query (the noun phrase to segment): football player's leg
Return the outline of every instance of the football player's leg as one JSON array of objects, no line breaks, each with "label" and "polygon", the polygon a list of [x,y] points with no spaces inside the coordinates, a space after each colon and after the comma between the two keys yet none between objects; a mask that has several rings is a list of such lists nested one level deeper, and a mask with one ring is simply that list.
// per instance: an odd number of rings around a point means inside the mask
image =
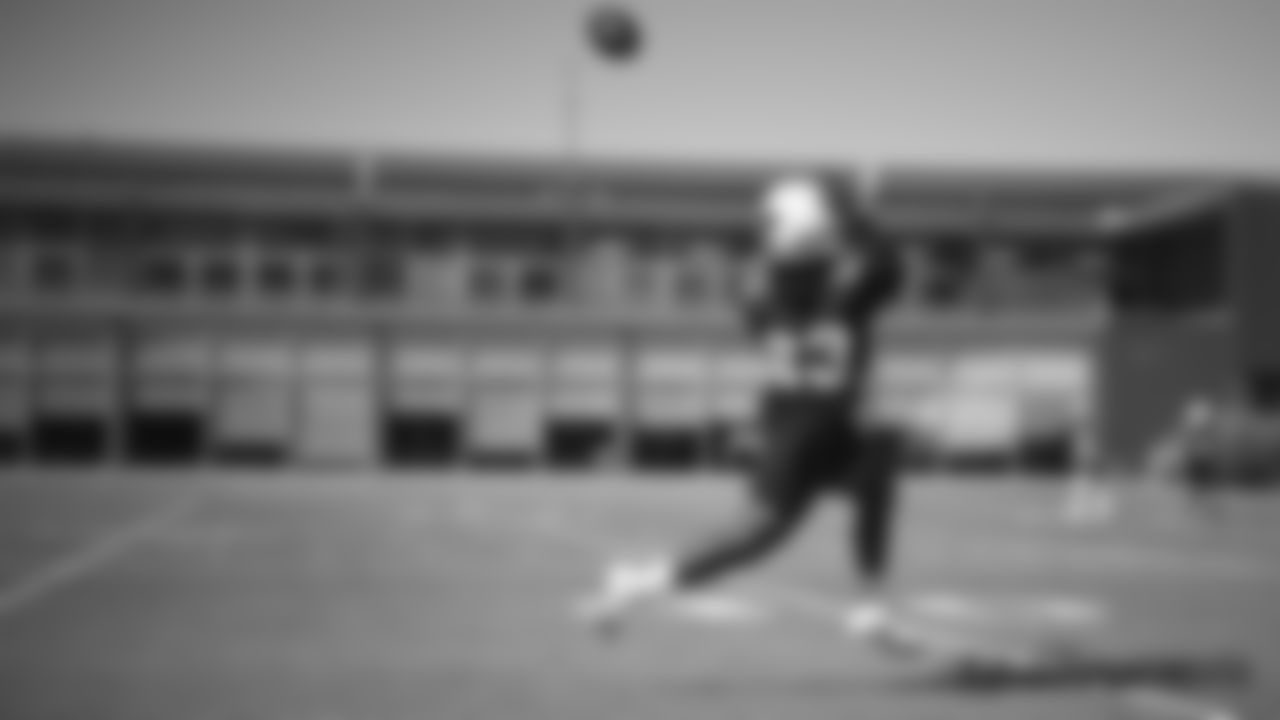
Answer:
[{"label": "football player's leg", "polygon": [[[770,554],[790,538],[808,513],[814,493],[795,478],[763,477],[757,479],[737,515],[693,547],[675,563],[674,580],[682,588],[693,588],[713,583],[733,572],[755,563]],[[787,473],[786,465],[767,463],[761,474]]]},{"label": "football player's leg", "polygon": [[856,521],[850,523],[850,552],[855,574],[861,585],[868,590],[877,591],[890,581],[893,568],[893,550],[899,507],[899,488],[901,469],[901,445],[897,434],[889,428],[868,428],[860,433],[852,468],[853,476],[850,491]]},{"label": "football player's leg", "polygon": [[695,587],[712,583],[733,572],[761,560],[789,539],[808,514],[821,488],[823,427],[820,414],[808,411],[803,406],[793,407],[779,404],[767,409],[764,424],[767,436],[758,459],[749,472],[749,490],[737,517],[696,545],[678,561],[675,571],[676,580],[683,587]]},{"label": "football player's leg", "polygon": [[816,493],[806,481],[806,451],[804,435],[784,427],[770,441],[754,467],[750,480],[750,489],[739,509],[729,522],[677,557],[618,563],[608,569],[600,589],[587,601],[584,614],[601,630],[614,631],[629,611],[642,604],[668,596],[676,592],[705,585],[763,558],[787,539],[807,514]]},{"label": "football player's leg", "polygon": [[888,597],[893,579],[895,542],[899,511],[900,479],[902,462],[901,441],[897,433],[888,428],[864,428],[858,430],[854,454],[849,465],[846,489],[851,505],[848,546],[851,568],[862,597],[847,614],[846,625],[851,632],[888,639],[892,623]]},{"label": "football player's leg", "polygon": [[900,517],[904,446],[901,434],[891,427],[870,427],[859,432],[852,464],[851,483],[846,487],[853,506],[849,538],[850,559],[863,596],[844,617],[845,630],[900,658],[932,668],[1012,670],[1031,666],[1042,661],[1044,649],[1013,644],[948,628],[894,607],[890,597],[894,580],[896,533]]}]

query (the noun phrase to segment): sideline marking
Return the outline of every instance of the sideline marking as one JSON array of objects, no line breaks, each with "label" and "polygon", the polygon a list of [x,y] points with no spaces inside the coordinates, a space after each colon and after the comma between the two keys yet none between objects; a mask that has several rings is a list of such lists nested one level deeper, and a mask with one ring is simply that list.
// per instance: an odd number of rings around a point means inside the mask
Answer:
[{"label": "sideline marking", "polygon": [[1238,716],[1230,709],[1224,706],[1211,704],[1197,698],[1160,689],[1143,688],[1130,691],[1123,698],[1127,704],[1140,711],[1155,713],[1162,718],[1173,718],[1193,720],[1238,720]]},{"label": "sideline marking", "polygon": [[155,534],[193,509],[199,498],[191,493],[165,505],[160,509],[137,520],[106,532],[80,548],[35,570],[8,587],[0,589],[0,619],[10,616],[45,598],[78,579],[120,558],[144,540]]},{"label": "sideline marking", "polygon": [[[844,608],[835,600],[815,592],[770,582],[753,581],[742,595],[723,593],[704,593],[667,604],[668,612],[691,621],[720,626],[752,627],[777,621],[783,614],[824,621],[842,617]],[[991,621],[1011,622],[1010,611],[1025,624],[1057,625],[1060,631],[1069,626],[1102,625],[1111,619],[1106,604],[1084,596],[1040,595],[1036,598],[990,602],[953,592],[936,592],[916,596],[907,601],[920,614]],[[620,558],[651,556],[652,551],[622,551],[616,537],[555,510],[525,517],[523,522],[511,517],[500,518],[473,505],[462,519],[490,530],[514,531],[569,543],[608,561]],[[1154,713],[1162,720],[1172,716],[1178,720],[1241,720],[1231,709],[1188,694],[1144,686],[1120,692],[1117,699],[1132,709],[1145,714]],[[954,646],[960,652],[983,653],[979,643],[969,642]],[[992,645],[992,657],[999,655],[999,649]]]},{"label": "sideline marking", "polygon": [[943,619],[991,624],[1084,626],[1101,625],[1108,619],[1108,613],[1102,602],[1084,596],[1063,594],[1035,594],[1026,597],[982,598],[953,591],[939,591],[908,598],[906,602],[912,610],[922,615]]},{"label": "sideline marking", "polygon": [[735,626],[747,626],[759,624],[771,619],[773,614],[769,608],[753,598],[716,594],[704,594],[675,599],[669,606],[674,614],[696,621],[714,625]]},{"label": "sideline marking", "polygon": [[[1111,618],[1106,605],[1095,598],[1078,595],[1042,593],[1027,597],[983,598],[955,591],[935,591],[908,595],[902,600],[911,612],[938,620],[1029,627],[1059,628],[1101,626]],[[837,614],[836,601],[792,587],[756,580],[748,583],[766,597],[736,597],[721,593],[700,595],[677,609],[677,614],[718,624],[752,624],[785,610],[821,615]],[[601,549],[615,544],[615,538],[554,510],[529,513],[519,520],[509,516],[500,520],[496,514],[476,512],[480,508],[471,507],[459,519],[495,529],[516,530],[549,539],[555,538],[594,551],[607,558],[648,555],[653,553],[629,552],[608,552]]]}]

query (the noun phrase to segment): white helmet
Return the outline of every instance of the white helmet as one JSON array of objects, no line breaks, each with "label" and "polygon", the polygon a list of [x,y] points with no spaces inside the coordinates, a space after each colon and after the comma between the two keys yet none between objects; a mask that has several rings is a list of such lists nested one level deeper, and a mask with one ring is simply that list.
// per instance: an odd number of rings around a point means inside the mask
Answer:
[{"label": "white helmet", "polygon": [[766,253],[776,257],[789,257],[805,255],[829,248],[834,241],[836,220],[824,183],[817,177],[800,175],[784,177],[770,184],[764,194],[762,212],[765,226],[764,247]]}]

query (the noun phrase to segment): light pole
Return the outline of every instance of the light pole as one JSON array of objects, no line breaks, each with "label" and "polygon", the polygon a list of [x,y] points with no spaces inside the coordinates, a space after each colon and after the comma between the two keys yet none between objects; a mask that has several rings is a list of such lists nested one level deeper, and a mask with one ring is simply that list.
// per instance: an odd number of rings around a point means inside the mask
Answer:
[{"label": "light pole", "polygon": [[586,81],[586,60],[590,59],[621,67],[639,58],[645,40],[640,22],[631,11],[622,5],[607,3],[588,7],[576,6],[573,38],[562,60],[560,71],[560,126],[562,148],[565,158],[571,165],[579,162],[585,153],[587,104],[584,85]]},{"label": "light pole", "polygon": [[579,38],[576,33],[561,60],[559,83],[560,144],[564,159],[571,168],[575,166],[581,151],[584,107],[583,98],[583,54]]},{"label": "light pole", "polygon": [[561,184],[565,229],[564,236],[569,246],[577,245],[585,221],[588,179],[584,167],[587,154],[588,125],[587,80],[590,60],[621,67],[637,59],[641,53],[643,38],[640,21],[627,7],[609,2],[587,6],[577,0],[573,3],[572,34],[560,60],[558,96],[558,141],[563,174]]},{"label": "light pole", "polygon": [[583,224],[581,164],[584,105],[583,89],[585,56],[580,22],[582,8],[576,0],[572,5],[572,15],[569,25],[571,32],[562,51],[558,70],[556,140],[558,151],[554,153],[561,165],[558,192],[560,199],[558,206],[562,216],[562,241],[557,244],[557,263],[566,275],[562,280],[563,288],[577,301],[590,294],[586,286],[589,264],[584,265],[579,256],[583,251]]},{"label": "light pole", "polygon": [[[559,97],[559,127],[563,169],[562,190],[564,202],[564,239],[569,261],[563,264],[573,278],[570,283],[575,300],[587,307],[598,301],[593,291],[602,286],[597,276],[601,268],[593,256],[596,249],[588,247],[585,237],[589,180],[584,166],[587,153],[588,118],[587,89],[589,61],[599,61],[615,65],[624,65],[638,56],[641,44],[640,24],[627,8],[611,4],[584,6],[575,0],[571,25],[572,37],[561,59]],[[629,445],[634,419],[632,394],[621,387],[621,405],[613,448],[605,452],[614,460]]]}]

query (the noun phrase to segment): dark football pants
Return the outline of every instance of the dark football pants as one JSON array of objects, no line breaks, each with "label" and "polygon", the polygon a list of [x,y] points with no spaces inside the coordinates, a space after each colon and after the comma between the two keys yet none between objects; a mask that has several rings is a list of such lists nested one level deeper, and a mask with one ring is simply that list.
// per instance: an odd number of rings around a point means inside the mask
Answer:
[{"label": "dark football pants", "polygon": [[793,535],[821,497],[830,493],[844,498],[850,505],[849,550],[855,576],[863,584],[878,585],[887,578],[891,565],[898,495],[899,437],[888,427],[854,427],[847,401],[837,402],[807,398],[773,398],[763,407],[763,442],[754,463],[744,509],[732,522],[684,557],[677,569],[677,580],[685,587],[707,584],[765,558]]}]

